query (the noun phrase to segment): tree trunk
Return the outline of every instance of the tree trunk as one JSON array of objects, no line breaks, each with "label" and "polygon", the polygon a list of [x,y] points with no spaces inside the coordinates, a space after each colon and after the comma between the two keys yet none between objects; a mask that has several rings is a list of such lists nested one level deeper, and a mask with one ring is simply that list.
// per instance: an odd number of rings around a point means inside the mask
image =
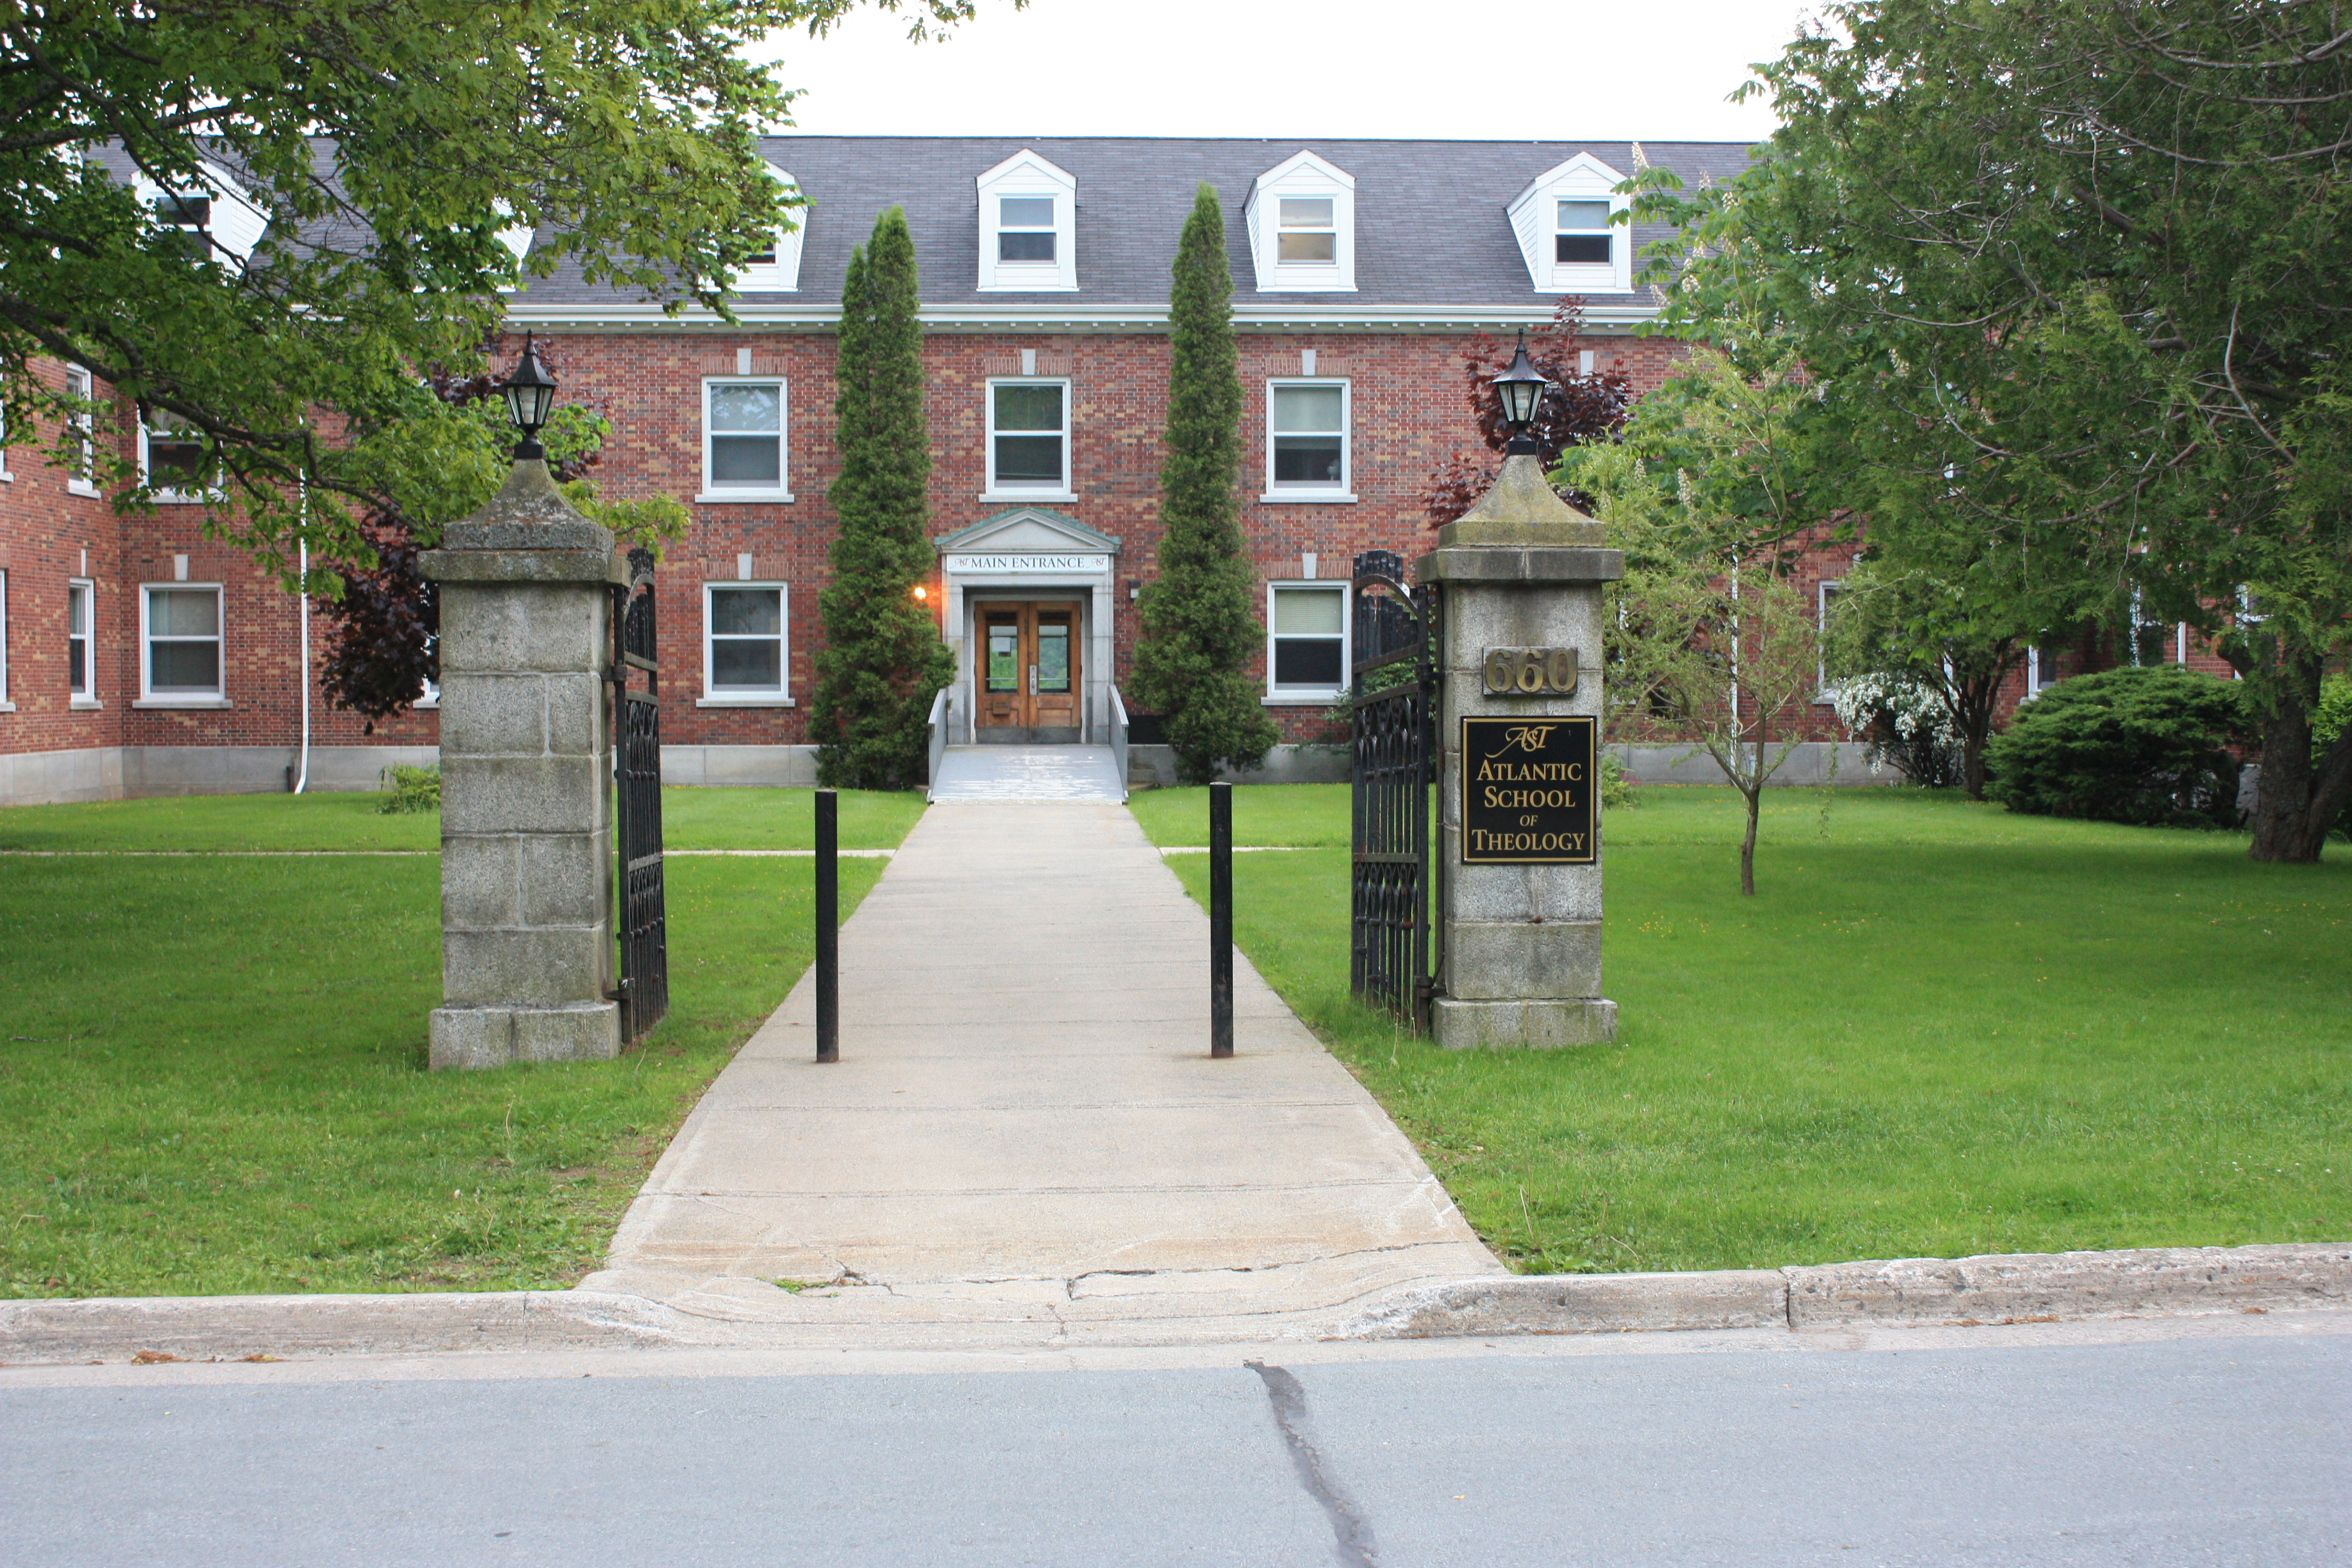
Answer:
[{"label": "tree trunk", "polygon": [[1745,896],[1755,896],[1755,886],[1753,870],[1755,847],[1757,840],[1761,784],[1758,782],[1743,789],[1747,810],[1746,830],[1741,848],[1740,864],[1741,892]]},{"label": "tree trunk", "polygon": [[2259,861],[2286,864],[2317,864],[2328,831],[2352,795],[2352,727],[2339,736],[2315,767],[2311,759],[2312,721],[2302,681],[2291,678],[2279,679],[2277,701],[2262,719],[2262,751],[2249,858]]}]

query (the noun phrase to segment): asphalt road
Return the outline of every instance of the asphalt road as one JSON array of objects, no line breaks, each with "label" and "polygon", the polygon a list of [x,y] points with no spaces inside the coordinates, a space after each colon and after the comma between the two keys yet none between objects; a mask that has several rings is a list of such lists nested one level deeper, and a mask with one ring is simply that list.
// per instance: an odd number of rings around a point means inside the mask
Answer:
[{"label": "asphalt road", "polygon": [[1674,1565],[2305,1565],[2352,1561],[2352,1313],[2299,1319],[1813,1336],[1745,1334],[953,1358],[656,1352],[403,1362],[0,1370],[0,1561],[12,1566],[129,1564],[1013,1564]]}]

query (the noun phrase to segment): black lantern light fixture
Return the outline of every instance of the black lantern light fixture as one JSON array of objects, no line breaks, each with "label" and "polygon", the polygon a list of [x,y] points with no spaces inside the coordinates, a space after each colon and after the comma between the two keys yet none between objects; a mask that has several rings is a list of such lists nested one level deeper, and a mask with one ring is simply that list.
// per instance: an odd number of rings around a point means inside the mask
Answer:
[{"label": "black lantern light fixture", "polygon": [[1540,455],[1538,445],[1526,435],[1549,383],[1525,353],[1524,330],[1520,331],[1516,354],[1510,367],[1493,380],[1512,436],[1505,455]]},{"label": "black lantern light fixture", "polygon": [[544,458],[546,451],[536,437],[548,422],[557,384],[539,360],[530,333],[527,332],[521,357],[501,388],[509,405],[510,417],[524,437],[512,451],[516,459]]}]

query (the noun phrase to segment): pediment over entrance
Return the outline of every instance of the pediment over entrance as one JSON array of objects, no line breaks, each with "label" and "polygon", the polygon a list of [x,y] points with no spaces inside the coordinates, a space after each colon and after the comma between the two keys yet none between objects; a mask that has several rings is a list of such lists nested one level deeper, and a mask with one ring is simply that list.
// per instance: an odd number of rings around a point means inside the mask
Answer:
[{"label": "pediment over entrance", "polygon": [[1121,547],[1119,540],[1075,520],[1042,507],[1017,507],[935,539],[935,546],[942,555],[980,553],[1059,554],[1116,554]]}]

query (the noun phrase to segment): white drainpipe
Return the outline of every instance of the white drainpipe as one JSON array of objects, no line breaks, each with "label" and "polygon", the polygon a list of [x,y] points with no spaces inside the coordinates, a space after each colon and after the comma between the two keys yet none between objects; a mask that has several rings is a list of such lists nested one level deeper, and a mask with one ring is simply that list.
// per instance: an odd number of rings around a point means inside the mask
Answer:
[{"label": "white drainpipe", "polygon": [[[299,589],[300,697],[301,713],[300,748],[298,774],[292,792],[298,795],[305,793],[310,741],[309,617],[307,585],[308,555],[306,536],[299,543],[299,567],[302,580]],[[298,527],[307,530],[307,489],[306,485],[300,492],[298,514]]]}]

